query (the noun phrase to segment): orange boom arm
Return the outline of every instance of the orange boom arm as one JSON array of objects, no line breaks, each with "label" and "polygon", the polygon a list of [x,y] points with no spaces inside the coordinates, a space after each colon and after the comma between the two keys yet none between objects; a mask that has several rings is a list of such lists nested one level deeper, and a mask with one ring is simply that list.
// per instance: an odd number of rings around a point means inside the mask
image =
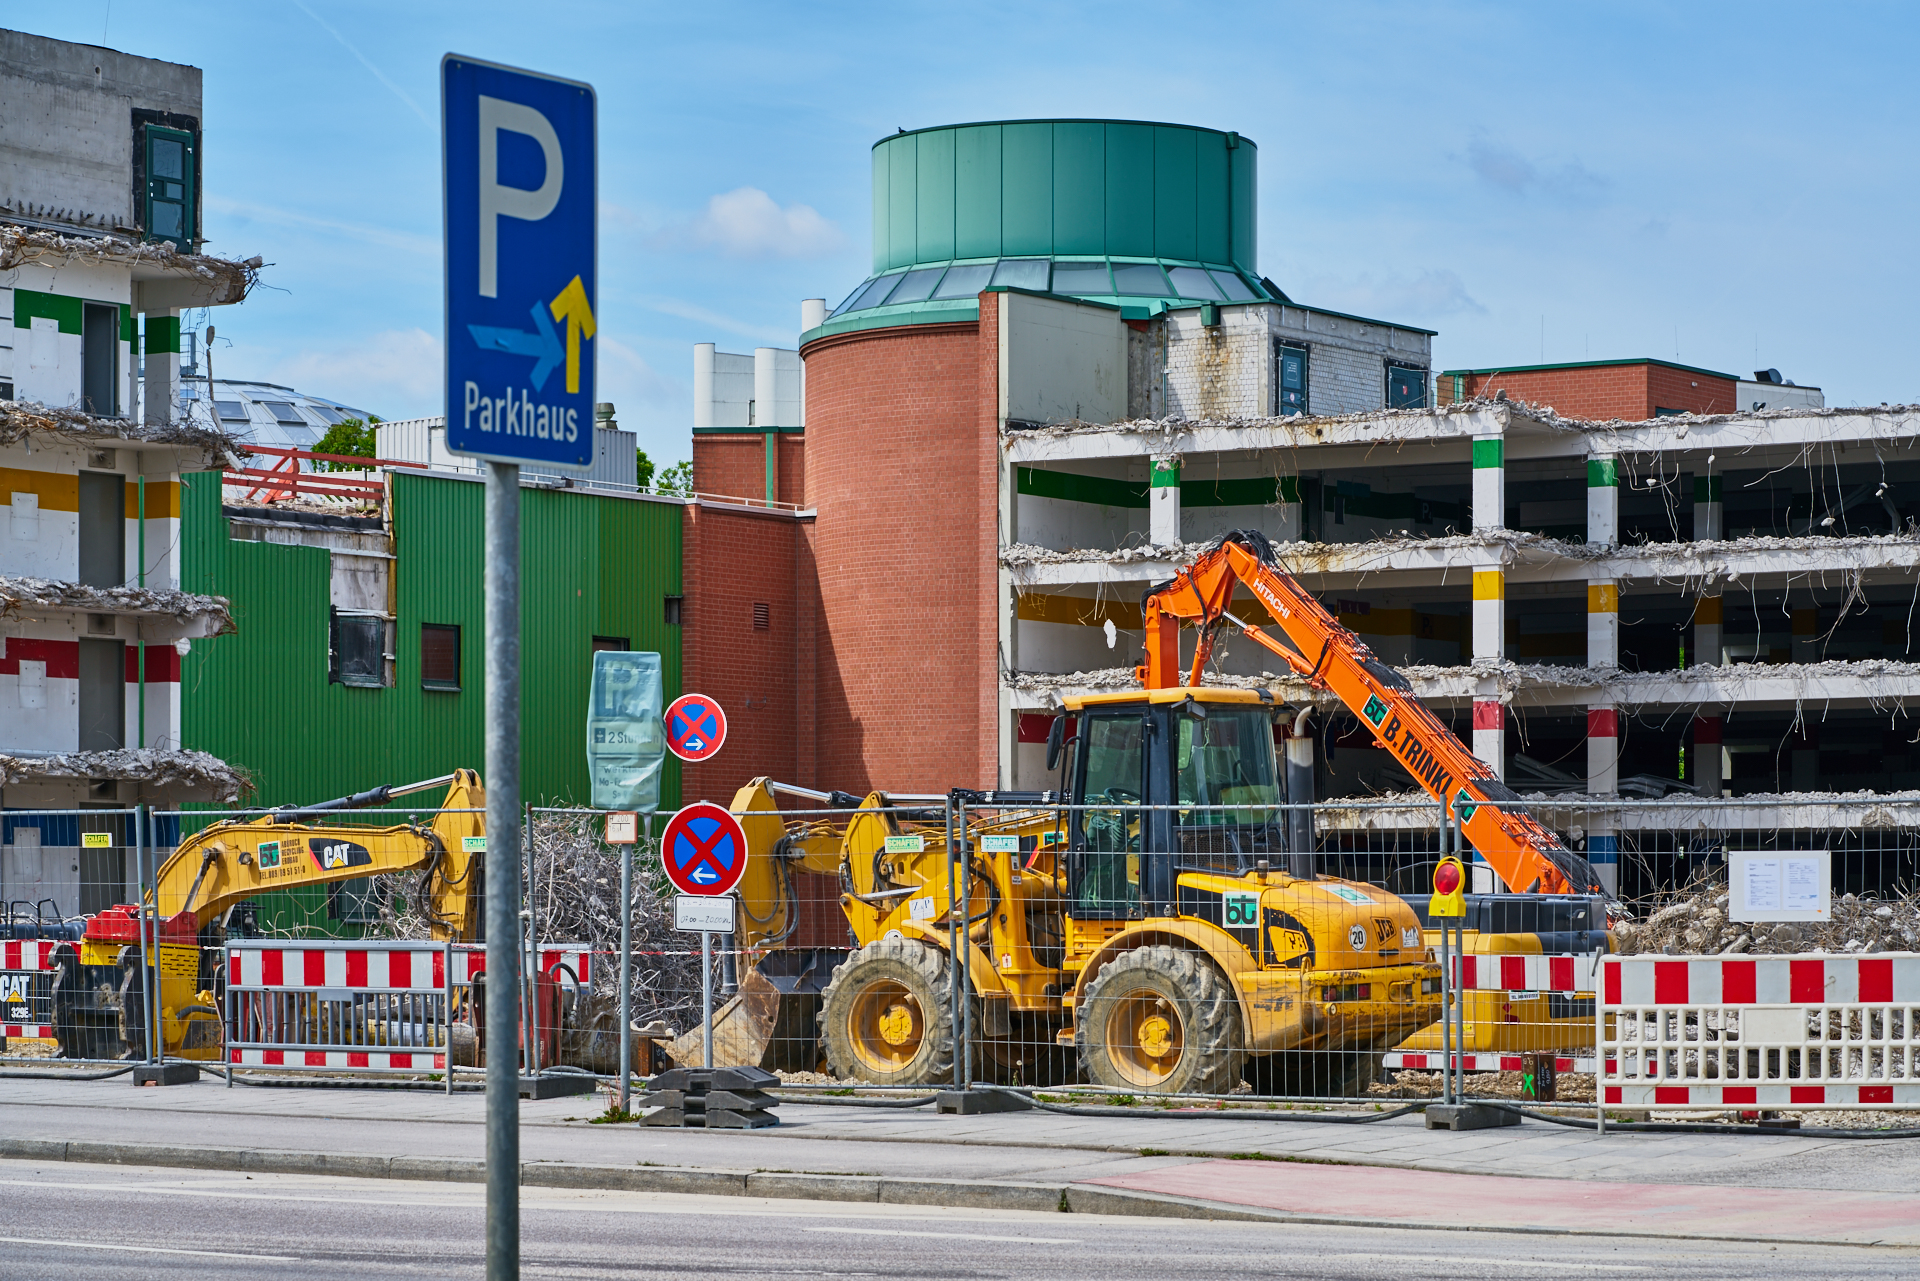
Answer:
[{"label": "orange boom arm", "polygon": [[[1179,633],[1183,620],[1196,626],[1200,635],[1183,684],[1197,685],[1211,651],[1215,624],[1231,623],[1278,656],[1315,688],[1331,691],[1373,730],[1375,738],[1459,823],[1465,837],[1510,888],[1521,892],[1605,893],[1591,865],[1528,815],[1503,807],[1519,799],[1414,696],[1407,678],[1381,661],[1280,567],[1265,535],[1253,530],[1228,533],[1172,579],[1144,596],[1145,660],[1135,674],[1149,689],[1183,685]],[[1293,646],[1234,616],[1230,609],[1236,584],[1244,584],[1263,605]]]}]

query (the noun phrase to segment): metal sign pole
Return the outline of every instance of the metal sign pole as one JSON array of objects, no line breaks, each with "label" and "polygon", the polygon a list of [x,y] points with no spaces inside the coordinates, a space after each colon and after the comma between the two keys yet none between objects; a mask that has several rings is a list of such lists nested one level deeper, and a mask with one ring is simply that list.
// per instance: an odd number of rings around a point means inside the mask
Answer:
[{"label": "metal sign pole", "polygon": [[619,980],[619,1077],[618,1109],[623,1115],[629,1111],[632,1068],[631,958],[632,954],[632,869],[634,845],[624,844],[617,847],[621,851],[620,870],[620,900],[621,906]]},{"label": "metal sign pole", "polygon": [[713,935],[711,931],[702,930],[702,990],[704,1066],[711,1070],[714,1066],[713,1019],[711,949]]},{"label": "metal sign pole", "polygon": [[[1449,919],[1441,916],[1442,1016],[1443,1042],[1443,1103],[1451,1105],[1456,1102],[1453,1092],[1453,1078],[1452,1003],[1453,999],[1452,968],[1449,952]],[[1446,807],[1443,800],[1440,818],[1440,851],[1442,858],[1452,852],[1452,828]]]},{"label": "metal sign pole", "polygon": [[487,1281],[517,1281],[519,1270],[519,1136],[517,1060],[521,880],[519,755],[520,749],[520,467],[511,463],[487,462],[486,467],[485,573],[487,826],[487,984],[493,994],[486,1015],[487,1181]]}]

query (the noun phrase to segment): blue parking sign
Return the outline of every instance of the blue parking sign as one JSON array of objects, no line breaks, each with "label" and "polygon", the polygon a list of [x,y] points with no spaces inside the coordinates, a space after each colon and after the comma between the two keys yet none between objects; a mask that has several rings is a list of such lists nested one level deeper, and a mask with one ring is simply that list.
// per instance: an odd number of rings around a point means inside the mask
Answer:
[{"label": "blue parking sign", "polygon": [[442,63],[444,221],[445,225],[447,446],[452,452],[497,461],[584,470],[592,463],[597,280],[597,188],[596,97],[590,85],[448,54]]}]

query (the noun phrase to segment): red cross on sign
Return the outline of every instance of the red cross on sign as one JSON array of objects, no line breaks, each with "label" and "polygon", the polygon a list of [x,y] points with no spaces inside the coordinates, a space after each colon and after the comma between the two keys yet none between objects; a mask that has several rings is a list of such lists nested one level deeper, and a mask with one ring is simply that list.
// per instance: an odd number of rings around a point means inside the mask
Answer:
[{"label": "red cross on sign", "polygon": [[726,808],[703,800],[687,806],[673,816],[662,833],[661,848],[664,868],[670,880],[684,893],[710,896],[728,893],[737,885],[745,870],[748,856],[747,839],[738,821]]},{"label": "red cross on sign", "polygon": [[669,749],[679,758],[691,762],[705,761],[716,754],[724,743],[727,732],[727,720],[717,700],[701,694],[685,694],[674,700],[665,713],[666,738]]}]

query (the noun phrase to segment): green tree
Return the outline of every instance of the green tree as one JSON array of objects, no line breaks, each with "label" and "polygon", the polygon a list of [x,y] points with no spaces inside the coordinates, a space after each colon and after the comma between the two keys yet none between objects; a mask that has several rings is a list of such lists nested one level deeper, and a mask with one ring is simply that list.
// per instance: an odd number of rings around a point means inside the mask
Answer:
[{"label": "green tree", "polygon": [[[376,457],[376,426],[383,421],[378,415],[369,415],[369,419],[346,418],[330,428],[314,448],[315,453],[372,459]],[[352,464],[331,462],[316,463],[316,468],[327,471],[355,470]]]},{"label": "green tree", "polygon": [[659,474],[655,487],[656,492],[667,494],[690,495],[694,492],[692,468],[691,462],[683,460],[672,465]]},{"label": "green tree", "polygon": [[642,490],[650,487],[653,483],[656,467],[644,449],[637,449],[636,470],[636,483]]}]

